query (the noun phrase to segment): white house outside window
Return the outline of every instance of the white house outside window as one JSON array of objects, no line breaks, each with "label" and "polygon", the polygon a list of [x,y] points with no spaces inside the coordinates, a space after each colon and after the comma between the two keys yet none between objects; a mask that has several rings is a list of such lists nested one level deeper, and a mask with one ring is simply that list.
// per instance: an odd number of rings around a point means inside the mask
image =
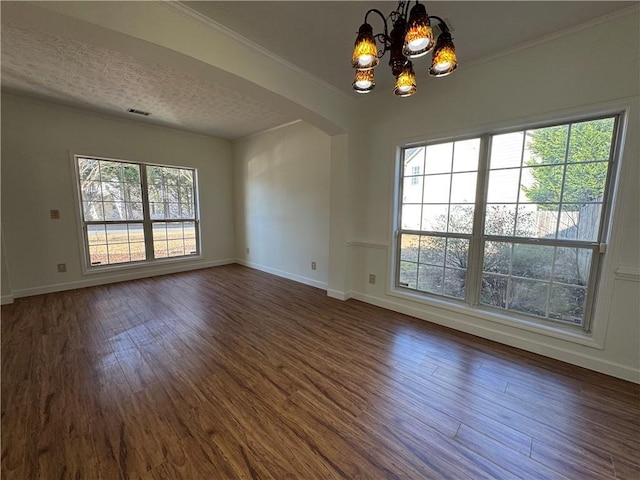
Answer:
[{"label": "white house outside window", "polygon": [[[414,146],[403,149],[397,234],[396,288],[449,298],[472,305],[512,312],[516,316],[535,317],[551,322],[579,326],[587,330],[596,286],[597,271],[603,256],[606,233],[607,200],[610,195],[618,116],[602,118],[443,143]],[[416,168],[425,173],[416,177]]]},{"label": "white house outside window", "polygon": [[75,156],[75,165],[77,169],[78,187],[81,205],[81,217],[87,267],[93,269],[105,266],[148,262],[173,257],[185,257],[199,254],[199,243],[197,209],[196,170],[190,168],[161,166],[80,156]]}]

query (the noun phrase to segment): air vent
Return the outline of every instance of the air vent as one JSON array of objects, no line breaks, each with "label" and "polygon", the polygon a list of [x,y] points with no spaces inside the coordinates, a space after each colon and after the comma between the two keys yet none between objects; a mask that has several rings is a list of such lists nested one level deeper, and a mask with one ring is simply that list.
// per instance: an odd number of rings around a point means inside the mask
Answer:
[{"label": "air vent", "polygon": [[150,114],[151,113],[140,110],[132,108],[128,108],[130,109],[127,109],[127,112],[131,113],[145,116],[149,116]]}]

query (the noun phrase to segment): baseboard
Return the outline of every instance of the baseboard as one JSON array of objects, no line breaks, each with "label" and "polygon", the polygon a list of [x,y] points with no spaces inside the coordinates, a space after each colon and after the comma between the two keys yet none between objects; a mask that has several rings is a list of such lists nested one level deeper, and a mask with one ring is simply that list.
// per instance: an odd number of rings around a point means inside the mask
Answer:
[{"label": "baseboard", "polygon": [[223,260],[200,262],[192,264],[174,264],[170,266],[148,270],[131,272],[105,276],[93,276],[82,280],[48,285],[13,291],[13,298],[18,298],[50,293],[113,283],[144,278],[207,268],[235,263],[235,259],[223,259]]},{"label": "baseboard", "polygon": [[0,298],[0,305],[5,305],[13,303],[14,299],[14,297],[11,293],[10,295],[2,295]]},{"label": "baseboard", "polygon": [[325,290],[329,289],[327,282],[321,282],[313,279],[277,269],[258,264],[241,259],[236,259],[235,262],[236,263],[268,273],[281,277],[318,288]]},{"label": "baseboard", "polygon": [[352,297],[351,296],[350,292],[344,292],[336,290],[331,289],[327,289],[327,296],[336,299],[345,301]]},{"label": "baseboard", "polygon": [[562,361],[591,370],[640,384],[640,372],[628,366],[596,358],[546,344],[494,329],[467,322],[441,314],[430,312],[426,312],[422,309],[409,306],[358,292],[350,292],[351,298],[423,320],[477,336],[483,338]]}]

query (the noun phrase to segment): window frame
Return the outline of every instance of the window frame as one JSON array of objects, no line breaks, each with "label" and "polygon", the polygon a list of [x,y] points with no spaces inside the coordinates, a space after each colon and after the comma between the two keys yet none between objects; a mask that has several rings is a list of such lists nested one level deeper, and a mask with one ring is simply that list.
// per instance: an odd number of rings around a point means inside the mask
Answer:
[{"label": "window frame", "polygon": [[[389,258],[389,281],[386,294],[429,305],[532,331],[595,346],[591,338],[595,313],[602,280],[602,273],[605,255],[610,238],[615,210],[615,201],[628,113],[626,107],[616,108],[609,108],[596,112],[579,112],[569,115],[523,122],[514,122],[509,125],[429,139],[417,139],[396,144],[396,161],[394,165],[394,195],[391,216],[391,246]],[[536,238],[488,236],[483,233],[487,214],[487,196],[492,138],[498,135],[614,117],[614,124],[597,239],[589,247],[585,241],[571,242]],[[403,230],[401,225],[403,198],[403,172],[404,150],[412,148],[480,138],[480,144],[473,228],[469,245],[465,299],[459,300],[453,297],[430,293],[400,286],[401,234],[407,234],[449,237],[458,238],[458,234]],[[551,245],[557,247],[579,246],[592,248],[591,267],[584,310],[583,325],[577,325],[513,311],[480,303],[481,286],[485,241],[501,241],[507,242],[517,244]],[[521,162],[520,169],[524,168]]]},{"label": "window frame", "polygon": [[[198,171],[196,167],[172,165],[108,157],[86,154],[70,154],[71,166],[74,185],[74,197],[76,209],[76,217],[81,247],[81,267],[83,275],[123,270],[145,268],[167,264],[185,262],[202,259],[201,234],[199,204]],[[79,159],[87,159],[135,165],[140,167],[140,180],[143,214],[143,220],[108,220],[88,221],[84,219],[83,199],[79,171]],[[195,218],[185,219],[151,219],[148,184],[146,167],[154,167],[190,170],[193,174],[193,205]],[[143,260],[101,265],[91,265],[88,231],[87,226],[92,225],[108,225],[111,224],[127,225],[131,224],[143,225],[145,251],[147,259]],[[154,258],[153,223],[159,223],[181,222],[193,222],[195,230],[196,254]]]}]

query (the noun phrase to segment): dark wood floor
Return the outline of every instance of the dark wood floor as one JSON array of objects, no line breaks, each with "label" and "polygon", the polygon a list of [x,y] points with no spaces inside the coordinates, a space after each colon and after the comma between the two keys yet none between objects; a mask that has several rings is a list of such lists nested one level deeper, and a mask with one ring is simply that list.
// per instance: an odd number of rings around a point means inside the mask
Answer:
[{"label": "dark wood floor", "polygon": [[533,479],[560,478],[579,479],[640,478],[640,388],[636,385],[429,324],[356,301],[343,302],[326,297],[326,292],[233,264],[194,272],[22,299],[2,308],[2,471],[4,479],[106,479],[129,478],[170,479],[225,479],[248,478],[299,479],[365,478],[378,479]]}]

